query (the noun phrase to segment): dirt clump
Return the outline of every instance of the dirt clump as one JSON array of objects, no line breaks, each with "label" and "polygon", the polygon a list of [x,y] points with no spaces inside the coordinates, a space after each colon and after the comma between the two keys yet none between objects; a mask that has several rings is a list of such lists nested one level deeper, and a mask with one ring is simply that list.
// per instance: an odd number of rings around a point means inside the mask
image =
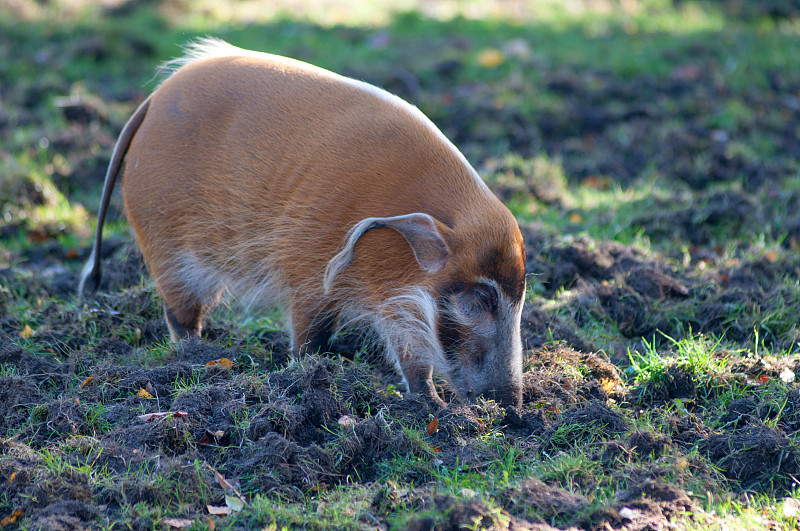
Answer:
[{"label": "dirt clump", "polygon": [[740,483],[743,489],[761,488],[768,484],[781,491],[792,488],[790,478],[800,473],[800,450],[794,442],[778,429],[763,426],[750,426],[727,433],[710,435],[700,447],[726,476]]},{"label": "dirt clump", "polygon": [[590,502],[584,496],[568,492],[560,488],[551,486],[535,478],[530,478],[503,490],[498,494],[498,502],[511,514],[519,518],[544,524],[551,524],[574,520],[575,514],[583,512],[590,506]]},{"label": "dirt clump", "polygon": [[533,305],[529,305],[524,309],[521,324],[523,345],[527,349],[537,349],[552,341],[562,341],[571,348],[583,352],[591,352],[595,350],[592,345],[580,337],[571,326],[558,316],[540,309]]},{"label": "dirt clump", "polygon": [[532,523],[518,518],[510,514],[505,510],[498,511],[478,500],[465,501],[450,496],[438,495],[434,497],[432,508],[436,513],[446,515],[444,521],[438,521],[428,516],[413,518],[405,523],[405,529],[412,531],[459,531],[468,526],[474,526],[478,529],[552,531],[556,528],[543,523]]},{"label": "dirt clump", "polygon": [[683,489],[668,484],[660,480],[646,479],[619,493],[617,497],[619,501],[614,507],[612,512],[604,515],[607,519],[610,515],[620,528],[634,530],[667,530],[674,529],[673,521],[682,515],[695,509],[695,505],[689,498]]},{"label": "dirt clump", "polygon": [[668,272],[660,270],[652,266],[637,266],[629,270],[625,276],[625,283],[635,291],[641,295],[652,299],[663,300],[669,298],[683,298],[688,296],[690,292],[688,288],[678,280],[672,277]]},{"label": "dirt clump", "polygon": [[568,409],[562,414],[557,422],[553,423],[541,437],[541,451],[550,452],[562,449],[572,448],[578,445],[589,445],[596,444],[603,440],[618,436],[628,430],[628,423],[621,415],[599,401],[591,401],[583,405],[574,406]]},{"label": "dirt clump", "polygon": [[636,431],[630,434],[626,440],[627,445],[641,458],[649,458],[647,457],[657,458],[671,447],[671,439],[665,436],[655,435],[649,432]]}]

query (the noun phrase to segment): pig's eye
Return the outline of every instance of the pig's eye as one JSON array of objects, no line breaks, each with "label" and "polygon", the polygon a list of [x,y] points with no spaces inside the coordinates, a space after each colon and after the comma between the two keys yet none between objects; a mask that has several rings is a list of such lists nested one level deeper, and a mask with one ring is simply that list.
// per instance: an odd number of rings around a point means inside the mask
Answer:
[{"label": "pig's eye", "polygon": [[492,286],[478,284],[464,292],[458,297],[462,311],[471,318],[478,318],[487,313],[494,314],[497,309],[497,296],[495,291]]},{"label": "pig's eye", "polygon": [[497,296],[493,287],[484,285],[479,285],[474,288],[475,297],[480,306],[483,311],[494,314],[497,309]]}]

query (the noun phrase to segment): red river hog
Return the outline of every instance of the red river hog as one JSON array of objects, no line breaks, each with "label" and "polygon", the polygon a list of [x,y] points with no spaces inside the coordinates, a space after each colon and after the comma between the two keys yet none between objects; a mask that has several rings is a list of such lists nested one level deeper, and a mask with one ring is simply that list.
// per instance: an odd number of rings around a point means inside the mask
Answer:
[{"label": "red river hog", "polygon": [[294,354],[327,350],[333,333],[358,326],[397,369],[410,393],[421,393],[441,404],[431,377],[434,371],[446,380],[459,398],[470,400],[482,394],[505,405],[520,405],[522,389],[521,313],[526,292],[524,243],[514,217],[489,189],[455,146],[415,107],[379,88],[291,59],[238,48],[210,37],[188,45],[186,55],[167,64],[169,77],[145,100],[126,124],[116,144],[106,176],[93,252],[82,274],[79,292],[99,286],[101,270],[101,233],[110,197],[124,163],[123,196],[126,212],[150,272],[165,302],[165,317],[173,340],[200,336],[203,317],[227,294],[248,308],[280,305],[286,312]]}]

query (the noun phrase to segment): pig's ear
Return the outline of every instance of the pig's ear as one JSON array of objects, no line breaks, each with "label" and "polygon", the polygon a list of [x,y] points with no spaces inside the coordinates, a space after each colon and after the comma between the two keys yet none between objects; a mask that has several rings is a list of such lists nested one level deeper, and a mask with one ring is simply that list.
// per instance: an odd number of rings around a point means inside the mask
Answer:
[{"label": "pig's ear", "polygon": [[382,218],[372,217],[361,220],[352,227],[345,237],[343,247],[327,264],[323,284],[326,293],[329,293],[336,278],[351,262],[354,256],[356,242],[367,231],[378,228],[390,228],[402,234],[409,244],[418,263],[423,270],[429,273],[434,273],[439,271],[446,265],[450,252],[448,247],[437,227],[435,219],[428,214],[420,213],[412,213],[406,215]]}]

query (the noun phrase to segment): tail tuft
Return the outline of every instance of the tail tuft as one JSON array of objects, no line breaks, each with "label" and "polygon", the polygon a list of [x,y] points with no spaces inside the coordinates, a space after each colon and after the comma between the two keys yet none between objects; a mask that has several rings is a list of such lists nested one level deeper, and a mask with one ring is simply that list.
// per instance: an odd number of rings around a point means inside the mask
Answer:
[{"label": "tail tuft", "polygon": [[79,298],[83,299],[94,294],[99,288],[102,276],[101,271],[101,264],[94,248],[81,273],[80,280],[77,291]]}]

